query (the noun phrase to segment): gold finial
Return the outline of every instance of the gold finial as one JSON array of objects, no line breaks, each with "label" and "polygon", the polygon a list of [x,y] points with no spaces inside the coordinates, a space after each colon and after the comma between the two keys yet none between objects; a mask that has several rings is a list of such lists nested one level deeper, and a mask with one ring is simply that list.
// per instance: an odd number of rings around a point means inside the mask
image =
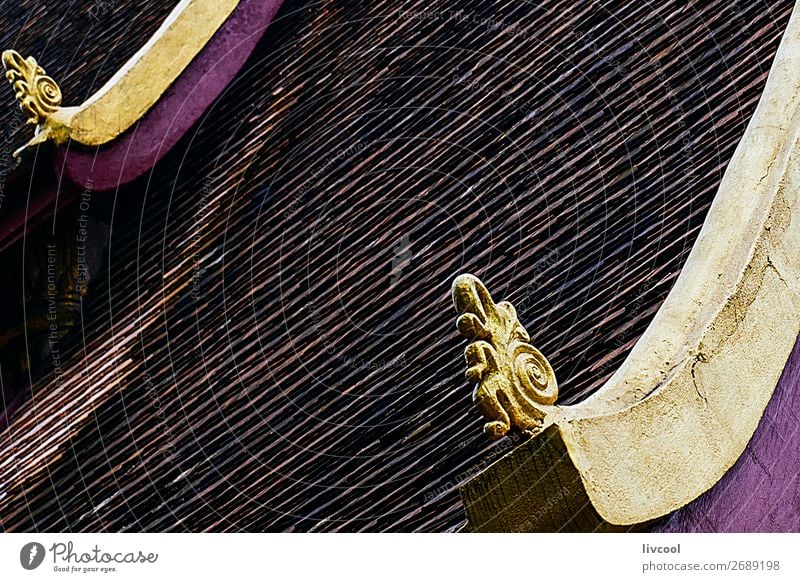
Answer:
[{"label": "gold finial", "polygon": [[43,126],[48,118],[60,108],[62,97],[61,90],[53,79],[49,77],[33,57],[24,58],[17,52],[13,50],[7,50],[2,53],[2,62],[6,72],[5,76],[12,85],[14,90],[16,99],[20,102],[20,107],[28,118],[27,124]]},{"label": "gold finial", "polygon": [[540,431],[547,413],[553,411],[558,392],[557,382],[552,367],[540,351],[530,344],[530,336],[518,320],[514,307],[508,302],[495,303],[483,283],[472,275],[466,274],[455,279],[452,290],[453,298],[458,315],[457,326],[461,334],[471,341],[464,352],[468,367],[466,374],[467,380],[476,384],[473,396],[474,402],[487,421],[483,430],[489,438],[497,439],[506,435],[512,428],[524,434],[534,434]]}]

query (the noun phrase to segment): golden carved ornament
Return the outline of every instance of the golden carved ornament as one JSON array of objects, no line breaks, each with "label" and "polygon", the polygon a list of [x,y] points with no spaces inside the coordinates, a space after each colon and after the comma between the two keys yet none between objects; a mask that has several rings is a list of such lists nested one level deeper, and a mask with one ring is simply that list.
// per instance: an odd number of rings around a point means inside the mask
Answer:
[{"label": "golden carved ornament", "polygon": [[[778,51],[760,101],[729,164],[697,239],[672,289],[620,368],[593,394],[574,405],[554,406],[544,420],[543,433],[519,446],[461,487],[468,519],[475,531],[506,531],[518,527],[526,532],[547,527],[596,527],[598,520],[616,527],[645,524],[690,503],[715,485],[743,454],[760,423],[800,333],[800,105],[800,6],[797,2]],[[540,493],[561,487],[565,503],[555,504],[545,520],[531,515],[547,501]],[[472,282],[475,291],[468,291],[469,279],[459,279],[456,293],[484,293]],[[494,332],[495,323],[487,326],[497,351],[502,353]],[[591,515],[575,520],[578,511],[591,504]],[[508,391],[508,380],[497,396]],[[462,307],[460,313],[476,310]]]},{"label": "golden carved ornament", "polygon": [[29,118],[29,123],[37,124],[37,135],[24,147],[29,147],[48,140],[60,145],[70,141],[88,147],[105,146],[131,128],[156,104],[180,75],[193,61],[239,5],[242,0],[180,0],[156,32],[126,63],[110,80],[81,105],[61,107],[61,93],[54,81],[46,76],[33,58],[23,59],[16,51],[4,51],[2,59],[9,79]]},{"label": "golden carved ornament", "polygon": [[44,70],[33,57],[24,58],[17,52],[13,50],[7,50],[2,53],[2,61],[6,78],[12,85],[16,98],[20,103],[20,107],[28,118],[27,123],[35,125],[44,125],[47,119],[54,113],[60,109],[62,97],[61,90],[53,79],[45,74]]},{"label": "golden carved ornament", "polygon": [[487,421],[484,427],[485,434],[492,439],[502,438],[512,429],[530,436],[541,431],[547,414],[555,410],[554,404],[558,395],[558,386],[552,367],[539,350],[532,346],[530,336],[518,319],[514,307],[508,302],[495,303],[483,283],[473,275],[465,274],[456,279],[452,287],[453,300],[458,314],[457,325],[459,332],[471,342],[464,351],[468,367],[465,378],[476,385],[473,395],[474,402]]}]

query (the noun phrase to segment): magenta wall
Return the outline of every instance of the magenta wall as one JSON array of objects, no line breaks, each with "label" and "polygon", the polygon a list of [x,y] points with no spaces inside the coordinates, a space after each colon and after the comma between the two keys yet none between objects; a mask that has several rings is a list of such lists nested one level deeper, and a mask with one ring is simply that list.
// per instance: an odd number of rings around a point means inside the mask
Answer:
[{"label": "magenta wall", "polygon": [[782,376],[757,430],[742,456],[717,485],[690,505],[676,512],[666,521],[653,528],[657,532],[800,532],[800,341],[798,341],[788,361]]}]

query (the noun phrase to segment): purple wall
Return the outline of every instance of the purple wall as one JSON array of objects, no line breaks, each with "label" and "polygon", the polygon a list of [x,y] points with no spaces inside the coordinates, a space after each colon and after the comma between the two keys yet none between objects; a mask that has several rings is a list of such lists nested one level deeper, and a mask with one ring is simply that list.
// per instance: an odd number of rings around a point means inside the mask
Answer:
[{"label": "purple wall", "polygon": [[797,342],[774,394],[754,435],[740,459],[711,490],[652,529],[657,532],[799,532],[800,526],[800,341]]}]

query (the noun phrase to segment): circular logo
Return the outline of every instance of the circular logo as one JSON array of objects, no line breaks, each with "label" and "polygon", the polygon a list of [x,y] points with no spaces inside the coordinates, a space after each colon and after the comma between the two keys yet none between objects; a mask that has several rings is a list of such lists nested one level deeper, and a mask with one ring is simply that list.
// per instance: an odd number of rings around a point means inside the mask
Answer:
[{"label": "circular logo", "polygon": [[33,570],[41,565],[45,557],[45,549],[42,544],[35,542],[24,544],[20,552],[20,562],[23,568],[27,570]]}]

